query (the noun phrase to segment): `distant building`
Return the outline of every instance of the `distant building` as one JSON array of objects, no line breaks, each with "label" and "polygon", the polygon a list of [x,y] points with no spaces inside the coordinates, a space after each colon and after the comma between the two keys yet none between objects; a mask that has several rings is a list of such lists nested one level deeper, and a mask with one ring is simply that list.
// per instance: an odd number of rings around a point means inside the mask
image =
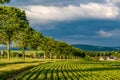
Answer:
[{"label": "distant building", "polygon": [[116,60],[116,57],[112,56],[110,56],[106,58],[108,59],[106,60]]},{"label": "distant building", "polygon": [[99,58],[99,60],[103,61],[104,60],[106,59],[101,56]]}]

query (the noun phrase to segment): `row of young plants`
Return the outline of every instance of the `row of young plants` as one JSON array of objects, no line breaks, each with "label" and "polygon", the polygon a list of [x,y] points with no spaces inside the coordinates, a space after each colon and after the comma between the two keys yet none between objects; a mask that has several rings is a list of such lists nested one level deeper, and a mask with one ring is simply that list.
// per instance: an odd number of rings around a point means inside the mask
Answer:
[{"label": "row of young plants", "polygon": [[41,60],[43,61],[38,60],[34,60],[34,61],[31,59],[28,60],[28,59],[25,61],[21,61],[23,60],[19,61],[18,59],[14,59],[17,61],[11,60],[13,61],[7,61],[9,62],[5,61],[0,61],[0,80],[6,80],[8,78],[14,77],[14,75],[24,72],[26,72],[28,70],[37,66],[38,68],[39,65],[51,62],[53,61]]},{"label": "row of young plants", "polygon": [[[39,64],[33,64],[29,65],[25,64],[24,65],[20,66],[22,65],[17,65],[13,67],[11,65],[11,68],[9,67],[4,70],[1,70],[0,68],[0,80],[6,80],[6,79],[11,77],[15,75],[30,69],[38,65]],[[13,68],[14,68],[14,69],[13,70]]]},{"label": "row of young plants", "polygon": [[[120,68],[120,64],[118,65],[119,62],[92,62],[94,61],[90,62],[88,60],[88,64],[87,61],[80,61],[82,60],[74,61],[69,60],[67,61],[63,61],[51,63],[41,65],[38,67],[33,68],[23,73],[17,77],[15,77],[15,80],[109,80],[113,79],[111,80],[117,80],[115,79],[119,80],[120,78],[119,73],[120,75]],[[107,63],[108,64],[103,64],[103,63]]]}]

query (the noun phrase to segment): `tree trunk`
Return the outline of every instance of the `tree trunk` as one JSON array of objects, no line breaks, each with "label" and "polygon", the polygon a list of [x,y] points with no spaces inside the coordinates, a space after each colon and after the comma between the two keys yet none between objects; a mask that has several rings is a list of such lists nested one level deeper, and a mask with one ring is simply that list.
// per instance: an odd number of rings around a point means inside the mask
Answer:
[{"label": "tree trunk", "polygon": [[37,58],[36,52],[34,52],[34,58]]},{"label": "tree trunk", "polygon": [[10,59],[10,41],[7,41],[7,57],[9,61]]},{"label": "tree trunk", "polygon": [[52,55],[50,51],[50,59],[52,59]]},{"label": "tree trunk", "polygon": [[22,51],[23,55],[23,59],[25,60],[25,49],[24,47]]},{"label": "tree trunk", "polygon": [[63,59],[65,59],[65,55],[63,55]]},{"label": "tree trunk", "polygon": [[46,52],[44,52],[44,59],[46,59]]},{"label": "tree trunk", "polygon": [[55,56],[55,59],[57,59],[57,53]]},{"label": "tree trunk", "polygon": [[62,56],[60,54],[60,59],[62,59]]},{"label": "tree trunk", "polygon": [[69,59],[69,56],[67,54],[67,59]]}]

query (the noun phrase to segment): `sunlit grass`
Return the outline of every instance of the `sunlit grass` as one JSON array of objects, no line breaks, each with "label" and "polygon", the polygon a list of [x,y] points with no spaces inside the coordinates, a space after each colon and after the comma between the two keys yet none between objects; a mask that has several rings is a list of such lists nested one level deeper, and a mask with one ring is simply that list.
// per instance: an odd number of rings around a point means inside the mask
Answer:
[{"label": "sunlit grass", "polygon": [[35,59],[31,58],[26,58],[25,60],[21,58],[11,58],[10,60],[6,59],[1,59],[0,62],[0,80],[4,80],[5,79],[13,76],[14,75],[27,70],[33,67],[40,65],[44,63],[48,63],[47,62],[46,60]]},{"label": "sunlit grass", "polygon": [[35,59],[31,58],[25,58],[25,60],[22,58],[10,58],[10,60],[3,58],[0,59],[0,64],[3,63],[8,63],[21,62],[30,62],[35,61],[33,62],[38,61],[40,61],[40,59],[36,58]]}]

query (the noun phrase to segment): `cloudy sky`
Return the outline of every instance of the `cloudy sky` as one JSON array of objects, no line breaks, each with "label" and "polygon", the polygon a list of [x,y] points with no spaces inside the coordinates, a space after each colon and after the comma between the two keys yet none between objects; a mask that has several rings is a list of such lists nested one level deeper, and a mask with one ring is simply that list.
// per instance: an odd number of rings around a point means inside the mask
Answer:
[{"label": "cloudy sky", "polygon": [[56,39],[57,40],[62,40],[68,42],[66,43],[75,44],[86,44],[102,46],[120,46],[120,0],[12,0],[11,3],[7,4],[7,5],[11,6],[15,6],[20,8],[26,11],[27,16],[30,22],[31,27],[35,28],[34,29],[39,31],[43,33],[44,35],[52,37]]}]

